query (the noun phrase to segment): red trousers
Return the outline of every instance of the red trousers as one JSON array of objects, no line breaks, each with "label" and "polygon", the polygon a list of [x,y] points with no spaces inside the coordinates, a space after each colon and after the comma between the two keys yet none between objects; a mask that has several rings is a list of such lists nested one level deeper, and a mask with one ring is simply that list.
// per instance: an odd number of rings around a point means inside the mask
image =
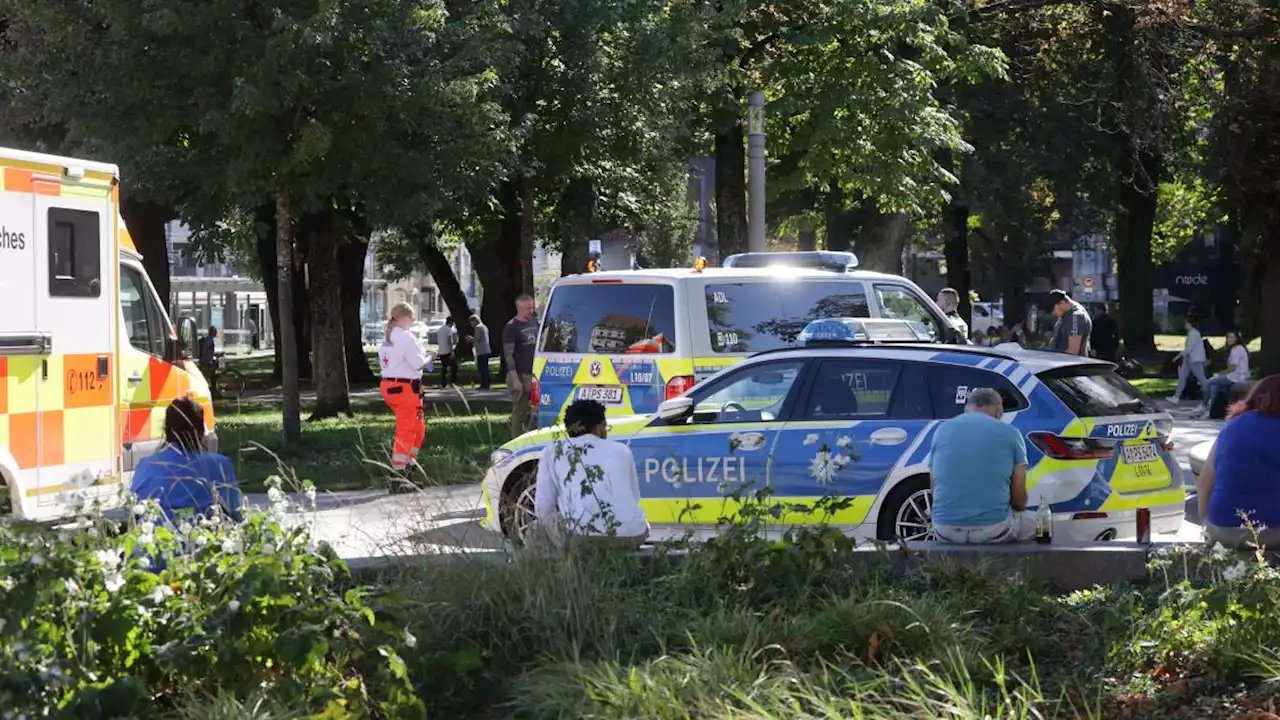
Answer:
[{"label": "red trousers", "polygon": [[421,395],[415,388],[414,383],[384,379],[381,384],[381,393],[384,400],[392,410],[395,417],[395,435],[391,459],[392,469],[398,472],[406,471],[416,459],[425,436],[426,426]]}]

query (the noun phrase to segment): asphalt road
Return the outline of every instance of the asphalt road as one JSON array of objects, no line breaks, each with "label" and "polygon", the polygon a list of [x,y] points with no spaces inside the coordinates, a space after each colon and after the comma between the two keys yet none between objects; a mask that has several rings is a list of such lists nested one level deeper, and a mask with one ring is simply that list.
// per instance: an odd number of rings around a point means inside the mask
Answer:
[{"label": "asphalt road", "polygon": [[[415,493],[391,495],[385,490],[354,491],[324,494],[318,498],[315,509],[309,509],[301,495],[292,495],[290,517],[299,522],[311,521],[318,539],[327,540],[345,559],[465,549],[500,549],[503,544],[501,538],[479,527],[484,512],[479,485],[429,487]],[[1188,452],[1198,444],[1216,437],[1222,422],[1185,419],[1186,411],[1174,410],[1178,418],[1173,437],[1174,451],[1184,471],[1184,480],[1189,490],[1194,490],[1194,479],[1188,466]],[[1156,541],[1199,541],[1200,521],[1196,514],[1194,496],[1187,502],[1187,515],[1178,533],[1153,537]],[[267,506],[265,494],[252,494],[249,499],[256,505]]]}]

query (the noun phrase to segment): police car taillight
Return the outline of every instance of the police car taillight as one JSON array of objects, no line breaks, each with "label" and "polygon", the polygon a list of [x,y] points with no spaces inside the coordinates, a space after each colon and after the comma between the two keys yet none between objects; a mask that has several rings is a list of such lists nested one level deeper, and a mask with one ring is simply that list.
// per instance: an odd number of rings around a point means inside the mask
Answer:
[{"label": "police car taillight", "polygon": [[672,378],[667,382],[666,387],[665,399],[669,400],[681,395],[695,384],[695,378],[692,376],[677,376]]},{"label": "police car taillight", "polygon": [[1037,448],[1048,457],[1061,460],[1086,460],[1109,459],[1115,457],[1115,441],[1096,438],[1081,438],[1063,437],[1047,432],[1032,432],[1028,437]]},{"label": "police car taillight", "polygon": [[530,405],[533,410],[537,411],[539,404],[539,385],[538,380],[535,376],[531,381],[530,396]]}]

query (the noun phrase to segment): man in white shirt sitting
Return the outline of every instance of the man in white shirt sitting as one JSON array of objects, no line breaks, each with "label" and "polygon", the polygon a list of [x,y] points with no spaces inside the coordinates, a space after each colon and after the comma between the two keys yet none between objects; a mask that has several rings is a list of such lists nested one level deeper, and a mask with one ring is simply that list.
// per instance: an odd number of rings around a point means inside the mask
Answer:
[{"label": "man in white shirt sitting", "polygon": [[634,549],[643,544],[649,534],[647,520],[640,503],[641,499],[634,456],[627,445],[607,439],[606,409],[602,404],[591,400],[580,400],[570,404],[565,413],[564,424],[569,437],[549,444],[541,454],[536,478],[535,511],[538,528],[554,547],[563,550],[570,544],[595,544]]}]

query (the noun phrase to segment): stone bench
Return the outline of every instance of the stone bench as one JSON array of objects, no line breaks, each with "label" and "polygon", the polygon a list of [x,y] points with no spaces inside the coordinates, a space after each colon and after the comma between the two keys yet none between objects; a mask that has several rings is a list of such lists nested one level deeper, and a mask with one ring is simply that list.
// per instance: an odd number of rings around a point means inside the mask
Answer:
[{"label": "stone bench", "polygon": [[[906,552],[893,545],[883,551],[874,547],[858,548],[842,559],[851,565],[883,563],[906,569],[918,568],[931,562],[955,563],[978,570],[986,576],[996,578],[1020,577],[1039,582],[1057,591],[1068,592],[1116,583],[1140,583],[1149,580],[1149,551],[1165,544],[1143,545],[1132,542],[1083,543],[1057,542],[1050,545],[1027,543],[996,545],[954,545],[939,543],[922,542],[911,544]],[[479,562],[501,564],[513,561],[514,556],[499,550],[449,552],[431,555],[414,555],[351,559],[347,562],[360,582],[394,582],[397,575],[406,570],[440,563]],[[649,558],[661,557],[675,565],[682,561],[684,551],[672,550],[656,555],[652,546],[646,546],[637,551],[637,556]],[[1180,562],[1169,574],[1183,571]]]}]

